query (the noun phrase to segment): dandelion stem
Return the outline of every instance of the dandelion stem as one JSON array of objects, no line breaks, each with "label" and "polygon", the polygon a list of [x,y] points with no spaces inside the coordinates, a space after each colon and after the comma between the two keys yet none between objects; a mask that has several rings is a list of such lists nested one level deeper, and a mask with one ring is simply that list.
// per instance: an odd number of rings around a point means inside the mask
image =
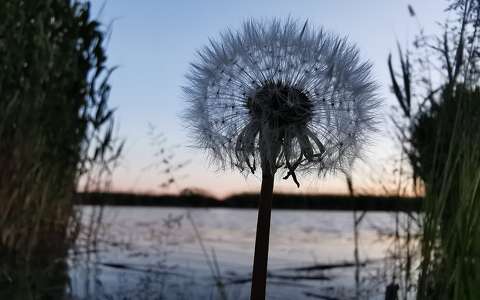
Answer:
[{"label": "dandelion stem", "polygon": [[266,283],[269,242],[270,224],[271,214],[274,177],[269,168],[262,168],[262,178],[261,193],[259,201],[259,206],[257,224],[255,248],[254,260],[252,277],[251,300],[261,300],[265,299]]}]

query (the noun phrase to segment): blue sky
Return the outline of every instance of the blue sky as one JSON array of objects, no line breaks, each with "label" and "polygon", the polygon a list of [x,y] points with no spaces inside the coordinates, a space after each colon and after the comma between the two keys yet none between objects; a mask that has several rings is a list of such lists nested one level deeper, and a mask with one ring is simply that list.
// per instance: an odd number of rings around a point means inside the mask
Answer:
[{"label": "blue sky", "polygon": [[[208,162],[207,156],[197,149],[188,148],[187,132],[179,116],[185,105],[180,86],[186,83],[184,76],[195,57],[195,51],[208,43],[208,38],[216,38],[220,32],[228,28],[236,29],[248,18],[290,17],[300,20],[308,19],[309,23],[347,37],[359,47],[362,59],[370,60],[374,65],[373,73],[380,86],[380,95],[386,100],[382,111],[386,119],[394,100],[389,91],[389,80],[386,60],[390,52],[395,53],[397,39],[403,45],[410,44],[420,28],[417,20],[409,17],[407,5],[411,4],[416,12],[421,26],[428,32],[439,31],[435,21],[444,21],[446,1],[432,0],[403,1],[399,0],[366,0],[360,1],[328,0],[208,1],[163,1],[93,0],[93,11],[97,13],[104,4],[104,10],[98,16],[104,24],[112,23],[112,33],[107,50],[110,65],[119,67],[110,79],[113,88],[110,98],[112,106],[117,108],[118,134],[127,140],[122,161],[113,175],[113,188],[117,190],[143,192],[163,192],[158,186],[166,177],[153,169],[141,170],[157,160],[152,154],[157,150],[150,142],[147,132],[149,122],[165,135],[169,145],[178,146],[174,150],[176,161],[193,160],[189,165],[178,173],[179,182],[166,191],[173,192],[186,187],[200,188],[218,196],[241,191],[256,191],[261,181],[255,176],[245,177],[234,171],[220,171]],[[360,190],[368,190],[373,184],[374,178],[384,177],[382,168],[391,164],[389,157],[397,153],[385,123],[367,150],[365,163],[359,163],[354,174],[354,179]],[[276,185],[277,191],[343,193],[346,189],[341,174],[320,179],[313,176],[302,177],[302,188],[298,191],[293,182],[283,181]]]}]

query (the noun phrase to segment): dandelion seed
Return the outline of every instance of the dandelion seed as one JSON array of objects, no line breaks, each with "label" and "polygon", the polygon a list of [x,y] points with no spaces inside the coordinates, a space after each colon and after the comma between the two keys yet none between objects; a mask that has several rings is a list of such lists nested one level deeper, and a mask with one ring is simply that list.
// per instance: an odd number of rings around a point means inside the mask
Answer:
[{"label": "dandelion seed", "polygon": [[[359,154],[362,146],[375,125],[375,116],[379,101],[376,95],[376,85],[370,75],[371,64],[360,62],[358,50],[346,41],[322,30],[316,31],[305,23],[301,25],[290,19],[283,22],[277,19],[269,22],[247,21],[238,32],[226,31],[218,41],[211,41],[210,45],[199,51],[198,59],[187,76],[189,83],[183,88],[190,105],[184,117],[192,129],[195,142],[199,147],[207,149],[215,162],[238,169],[243,172],[255,172],[259,163],[262,171],[262,187],[259,211],[252,289],[252,298],[261,299],[264,295],[266,268],[271,202],[274,176],[281,167],[285,169],[284,179],[290,178],[299,186],[296,172],[316,170],[318,174],[346,168]],[[219,93],[221,89],[229,92],[229,96]],[[221,117],[222,122],[211,122]]]}]

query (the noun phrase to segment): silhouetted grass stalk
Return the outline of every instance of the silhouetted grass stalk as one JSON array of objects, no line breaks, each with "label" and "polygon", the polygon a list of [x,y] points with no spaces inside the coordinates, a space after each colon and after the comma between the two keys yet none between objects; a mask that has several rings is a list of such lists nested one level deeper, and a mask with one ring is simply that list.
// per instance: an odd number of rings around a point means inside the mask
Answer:
[{"label": "silhouetted grass stalk", "polygon": [[217,289],[219,292],[221,299],[226,300],[228,299],[221,273],[215,253],[214,249],[212,249],[212,257],[209,255],[203,242],[203,239],[193,218],[189,212],[185,215],[191,224],[198,242],[199,242],[201,249],[216,285]]},{"label": "silhouetted grass stalk", "polygon": [[[359,241],[360,237],[359,232],[359,227],[361,222],[365,216],[366,212],[364,210],[359,216],[357,209],[353,209],[353,224],[354,246],[354,251],[353,251],[355,266],[354,278],[355,284],[355,295],[356,299],[359,299],[361,294],[360,277],[361,265],[359,253]],[[353,181],[352,177],[350,173],[346,171],[344,171],[346,181],[349,194],[353,200],[355,196],[355,191],[353,185]]]}]

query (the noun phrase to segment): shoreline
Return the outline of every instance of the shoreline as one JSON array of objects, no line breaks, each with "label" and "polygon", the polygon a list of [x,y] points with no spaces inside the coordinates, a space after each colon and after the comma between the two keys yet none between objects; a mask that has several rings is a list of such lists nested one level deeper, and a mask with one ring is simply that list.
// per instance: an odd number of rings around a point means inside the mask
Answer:
[{"label": "shoreline", "polygon": [[[126,193],[88,192],[90,193],[76,193],[74,204],[85,205],[118,206],[172,207],[217,208],[257,208],[257,204],[258,194],[239,194],[230,196],[224,199],[217,199],[213,197],[198,194],[180,195],[153,195]],[[326,210],[349,211],[357,210],[362,211],[392,211],[419,212],[422,208],[422,198],[399,197],[393,196],[384,196],[362,195],[352,197],[345,195],[310,195],[288,194],[274,194],[273,209],[279,209],[302,210],[308,209],[313,210]]]}]

